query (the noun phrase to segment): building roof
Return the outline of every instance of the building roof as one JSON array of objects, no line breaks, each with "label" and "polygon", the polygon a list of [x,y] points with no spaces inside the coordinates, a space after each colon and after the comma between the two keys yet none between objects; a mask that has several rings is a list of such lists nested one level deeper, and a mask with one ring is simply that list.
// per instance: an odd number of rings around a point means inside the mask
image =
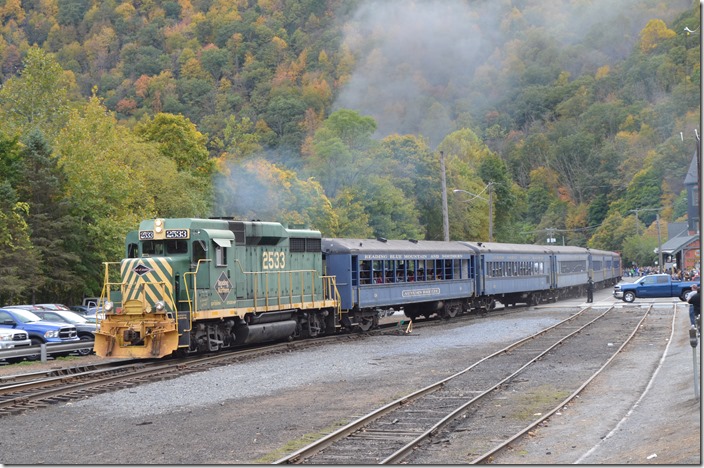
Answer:
[{"label": "building roof", "polygon": [[698,181],[698,174],[697,153],[696,150],[691,162],[688,171],[684,180],[684,185],[696,185]]},{"label": "building roof", "polygon": [[669,240],[661,245],[661,251],[665,254],[669,254],[671,255],[682,250],[685,247],[694,241],[698,239],[699,235],[693,235],[689,236],[681,236],[675,237]]}]

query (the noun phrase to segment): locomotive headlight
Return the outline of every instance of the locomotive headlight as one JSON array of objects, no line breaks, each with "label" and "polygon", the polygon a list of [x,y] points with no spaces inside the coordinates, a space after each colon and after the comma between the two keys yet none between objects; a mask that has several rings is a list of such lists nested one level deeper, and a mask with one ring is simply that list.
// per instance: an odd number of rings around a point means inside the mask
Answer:
[{"label": "locomotive headlight", "polygon": [[109,301],[106,301],[104,304],[104,308],[105,312],[110,312],[112,311],[114,306],[113,302]]},{"label": "locomotive headlight", "polygon": [[157,312],[163,312],[165,308],[165,304],[164,301],[159,301],[155,303],[155,308]]}]

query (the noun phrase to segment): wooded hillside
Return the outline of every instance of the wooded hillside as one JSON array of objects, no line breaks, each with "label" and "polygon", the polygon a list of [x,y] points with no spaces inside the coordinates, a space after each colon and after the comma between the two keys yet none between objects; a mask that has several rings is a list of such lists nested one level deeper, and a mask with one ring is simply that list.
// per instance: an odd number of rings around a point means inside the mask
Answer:
[{"label": "wooded hillside", "polygon": [[439,152],[446,157],[451,239],[487,240],[489,232],[488,190],[492,190],[495,241],[545,244],[550,234],[560,243],[621,251],[626,264],[652,264],[657,238],[654,221],[658,207],[664,230],[667,221],[681,220],[686,211],[683,182],[694,152],[701,111],[699,2],[684,0],[362,1],[324,0],[0,0],[0,293],[0,305],[12,302],[74,302],[99,292],[102,263],[122,257],[124,235],[143,218],[221,216],[305,224],[329,236],[443,239]]}]

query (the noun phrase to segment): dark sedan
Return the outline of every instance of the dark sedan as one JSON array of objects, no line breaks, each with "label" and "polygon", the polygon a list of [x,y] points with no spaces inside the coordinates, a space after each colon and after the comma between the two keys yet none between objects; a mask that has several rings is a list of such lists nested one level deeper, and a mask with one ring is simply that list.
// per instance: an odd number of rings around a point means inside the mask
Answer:
[{"label": "dark sedan", "polygon": [[[77,330],[79,338],[83,341],[94,341],[97,326],[96,323],[92,323],[84,317],[72,311],[58,310],[34,310],[33,312],[44,320],[48,321],[73,324]],[[90,348],[81,349],[77,351],[79,355],[90,355],[93,351],[92,347]]]}]

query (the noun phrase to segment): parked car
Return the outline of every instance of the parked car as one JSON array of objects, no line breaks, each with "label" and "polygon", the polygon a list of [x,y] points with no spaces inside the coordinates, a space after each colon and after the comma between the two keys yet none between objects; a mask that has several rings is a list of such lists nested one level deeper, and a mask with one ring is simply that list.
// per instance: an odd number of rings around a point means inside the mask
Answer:
[{"label": "parked car", "polygon": [[[46,321],[71,324],[75,326],[77,330],[78,336],[82,341],[95,341],[95,332],[97,327],[96,323],[91,321],[85,317],[69,310],[45,310],[43,311],[35,311],[34,313],[41,318]],[[93,347],[78,350],[78,354],[84,356],[93,353]]]},{"label": "parked car", "polygon": [[102,307],[90,307],[84,316],[85,318],[94,323],[97,323],[98,320],[104,319],[105,315]]},{"label": "parked car", "polygon": [[619,298],[626,302],[632,302],[637,298],[650,298],[679,297],[683,302],[685,299],[685,295],[692,290],[694,284],[700,286],[700,281],[686,281],[674,280],[667,274],[656,274],[645,276],[632,283],[617,284],[614,288],[613,294],[615,298]]},{"label": "parked car", "polygon": [[[7,307],[0,309],[0,328],[19,329],[27,332],[33,346],[38,346],[42,344],[61,344],[79,342],[80,340],[76,327],[70,324],[45,321],[31,311],[14,307]],[[39,358],[39,352],[28,359],[35,360]]]},{"label": "parked car", "polygon": [[89,306],[79,305],[71,305],[73,306],[69,306],[70,310],[79,314],[80,315],[84,315],[88,312]]},{"label": "parked car", "polygon": [[[8,328],[0,328],[0,350],[4,350],[31,346],[32,343],[27,332],[24,330],[20,330]],[[21,362],[23,358],[18,357],[4,359],[9,363]]]},{"label": "parked car", "polygon": [[8,309],[18,309],[32,311],[41,310],[45,310],[44,308],[37,305],[25,304],[21,305],[6,305],[1,308]]},{"label": "parked car", "polygon": [[59,310],[70,311],[69,307],[63,304],[37,304],[35,305],[39,307],[46,310]]}]

